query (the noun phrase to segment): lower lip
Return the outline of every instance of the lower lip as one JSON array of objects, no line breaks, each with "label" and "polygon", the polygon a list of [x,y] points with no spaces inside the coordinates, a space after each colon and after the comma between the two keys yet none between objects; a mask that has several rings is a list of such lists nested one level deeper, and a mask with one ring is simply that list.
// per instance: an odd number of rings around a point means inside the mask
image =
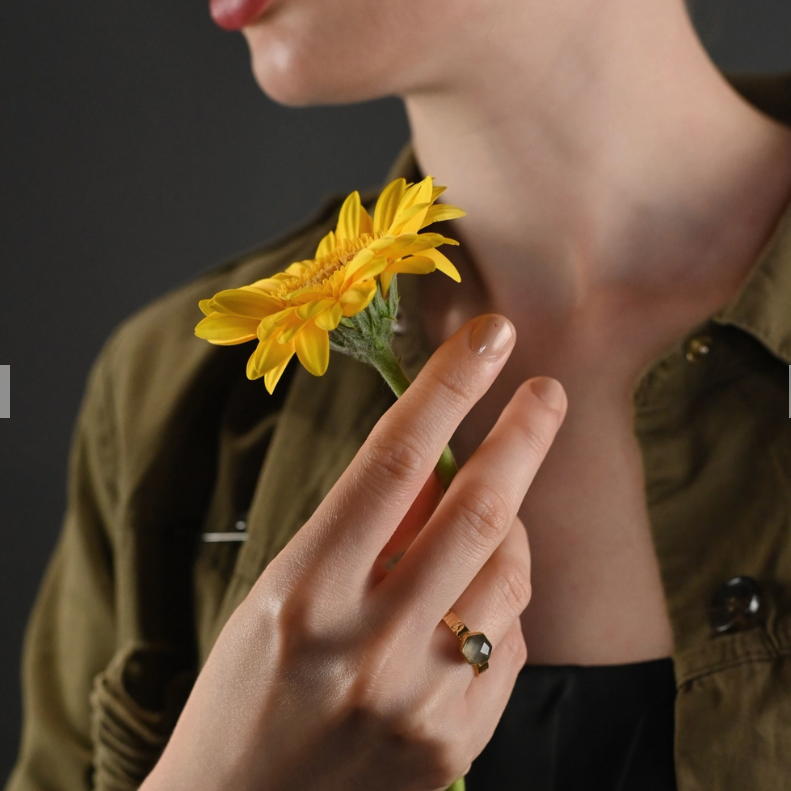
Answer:
[{"label": "lower lip", "polygon": [[225,30],[240,30],[258,18],[271,0],[210,0],[210,13],[215,23]]}]

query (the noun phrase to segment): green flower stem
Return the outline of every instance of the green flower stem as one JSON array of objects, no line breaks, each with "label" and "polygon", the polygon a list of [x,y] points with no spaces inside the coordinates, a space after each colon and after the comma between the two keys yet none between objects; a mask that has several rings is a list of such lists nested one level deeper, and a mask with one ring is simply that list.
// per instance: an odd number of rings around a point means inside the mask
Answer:
[{"label": "green flower stem", "polygon": [[[372,357],[371,361],[377,370],[391,388],[397,397],[401,397],[411,383],[403,371],[391,348],[385,346],[376,350]],[[458,467],[450,447],[446,445],[435,468],[444,492],[447,490],[452,480],[458,471]]]},{"label": "green flower stem", "polygon": [[[330,348],[365,363],[373,365],[399,399],[410,386],[410,381],[402,369],[392,350],[393,327],[398,311],[397,277],[391,280],[388,296],[384,296],[379,285],[369,306],[354,316],[342,319],[338,327],[330,333]],[[450,448],[446,445],[435,468],[445,492],[459,469]],[[464,778],[460,778],[447,791],[465,791]]]},{"label": "green flower stem", "polygon": [[458,471],[458,465],[449,446],[446,445],[435,468],[444,492],[448,490],[451,482]]},{"label": "green flower stem", "polygon": [[[371,362],[399,399],[409,386],[410,382],[392,351],[388,346],[383,346],[371,355]],[[443,491],[447,490],[453,478],[458,471],[458,467],[450,447],[446,445],[435,468],[441,483]],[[463,777],[455,781],[447,791],[465,791],[465,781]]]}]

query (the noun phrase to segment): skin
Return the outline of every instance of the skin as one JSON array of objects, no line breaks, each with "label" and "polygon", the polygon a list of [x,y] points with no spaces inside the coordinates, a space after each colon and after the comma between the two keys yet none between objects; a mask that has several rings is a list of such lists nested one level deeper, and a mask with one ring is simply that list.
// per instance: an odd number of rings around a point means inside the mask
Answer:
[{"label": "skin", "polygon": [[356,101],[394,94],[404,99],[418,164],[448,188],[442,199],[465,208],[469,216],[446,224],[444,232],[462,243],[448,252],[463,275],[459,286],[439,278],[421,278],[423,317],[435,347],[471,317],[488,310],[510,317],[521,339],[502,375],[454,434],[453,449],[462,462],[474,451],[520,382],[540,373],[561,381],[572,405],[561,432],[519,513],[531,534],[534,597],[522,620],[532,663],[618,664],[671,656],[673,639],[645,504],[641,455],[633,433],[632,389],[647,366],[738,293],[791,196],[791,132],[757,112],[734,92],[708,58],[691,25],[682,0],[491,0],[402,0],[373,4],[357,0],[275,0],[259,21],[245,30],[258,83],[275,100],[294,105]]},{"label": "skin", "polygon": [[[146,791],[190,789],[384,789],[444,789],[462,774],[491,737],[527,653],[518,618],[530,599],[530,559],[526,531],[515,514],[563,418],[567,402],[562,388],[554,379],[538,377],[518,389],[489,435],[461,471],[398,565],[386,577],[378,571],[382,551],[400,526],[408,535],[416,532],[409,519],[420,519],[420,502],[437,457],[459,423],[491,385],[514,346],[515,332],[502,317],[487,315],[464,326],[437,351],[404,396],[381,419],[349,467],[305,526],[267,568],[224,628],[199,677],[164,754],[142,788]],[[458,654],[458,641],[440,619],[453,604],[472,622],[484,622],[497,654],[497,666],[477,677]],[[479,353],[482,326],[500,332],[500,354]]]},{"label": "skin", "polygon": [[[450,252],[464,277],[459,287],[443,278],[421,278],[423,316],[436,352],[411,388],[386,415],[313,517],[268,568],[222,631],[166,749],[143,789],[441,789],[462,774],[490,738],[525,660],[542,663],[617,664],[671,655],[673,646],[645,505],[639,449],[632,432],[631,392],[645,366],[738,292],[791,195],[791,133],[743,103],[712,66],[696,38],[680,0],[382,0],[274,0],[260,19],[245,29],[256,79],[271,99],[294,106],[361,101],[393,94],[404,99],[420,168],[450,187],[443,198],[466,209],[469,216],[442,229],[463,244]],[[450,606],[469,624],[483,627],[495,646],[490,670],[476,679],[458,655],[458,643],[440,619]],[[480,312],[514,331],[499,357],[484,358],[471,351],[470,337]],[[463,469],[440,504],[430,469],[451,434]],[[382,560],[407,546],[408,552],[391,573],[384,574]],[[554,408],[535,394],[554,392]]]}]

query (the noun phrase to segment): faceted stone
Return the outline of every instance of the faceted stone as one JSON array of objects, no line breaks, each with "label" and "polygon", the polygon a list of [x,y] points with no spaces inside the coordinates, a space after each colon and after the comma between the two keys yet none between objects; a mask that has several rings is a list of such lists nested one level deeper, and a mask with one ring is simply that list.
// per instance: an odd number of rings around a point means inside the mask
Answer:
[{"label": "faceted stone", "polygon": [[470,664],[478,664],[489,661],[492,648],[491,644],[481,632],[468,634],[461,648],[462,653]]}]

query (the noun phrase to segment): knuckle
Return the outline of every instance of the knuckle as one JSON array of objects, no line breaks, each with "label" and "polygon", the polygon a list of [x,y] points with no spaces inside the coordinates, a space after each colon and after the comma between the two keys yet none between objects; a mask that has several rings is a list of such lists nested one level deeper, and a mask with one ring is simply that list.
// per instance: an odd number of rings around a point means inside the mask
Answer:
[{"label": "knuckle", "polygon": [[394,482],[411,482],[417,479],[426,457],[426,450],[419,438],[405,430],[395,430],[391,427],[385,436],[382,432],[375,431],[369,438],[367,450],[364,461],[366,471],[389,485]]},{"label": "knuckle", "polygon": [[387,745],[389,751],[400,756],[404,762],[412,766],[413,775],[419,778],[421,788],[447,789],[459,777],[466,764],[456,745],[447,738],[446,731],[424,707],[405,707],[384,696],[372,693],[369,688],[365,694],[358,694],[351,705],[346,706],[346,718],[355,724],[355,731],[374,735],[379,742]]},{"label": "knuckle", "polygon": [[457,367],[452,368],[440,368],[432,371],[431,376],[432,382],[442,391],[445,401],[449,400],[457,406],[467,406],[473,397],[473,388],[469,372]]},{"label": "knuckle", "polygon": [[497,645],[498,655],[504,651],[511,656],[517,666],[520,667],[527,661],[527,647],[521,629],[513,629],[506,637],[498,647]]},{"label": "knuckle", "polygon": [[356,671],[354,683],[346,687],[343,704],[344,720],[352,724],[355,733],[365,733],[379,744],[385,745],[389,753],[399,755],[401,762],[412,767],[412,778],[419,781],[421,788],[435,788],[443,791],[453,784],[463,773],[470,761],[470,756],[458,742],[458,734],[451,736],[447,725],[438,714],[434,695],[406,695],[385,680],[393,674],[383,672],[380,666],[375,673]]},{"label": "knuckle", "polygon": [[499,576],[500,594],[506,606],[519,615],[528,605],[531,598],[531,584],[529,576],[521,566],[514,564]]},{"label": "knuckle", "polygon": [[525,640],[520,634],[514,639],[511,650],[513,651],[515,661],[518,667],[521,667],[527,662],[528,652]]},{"label": "knuckle", "polygon": [[440,766],[428,773],[425,778],[425,785],[435,791],[444,791],[452,787],[458,778],[462,776],[462,772],[453,770],[443,766]]},{"label": "knuckle", "polygon": [[483,486],[476,489],[467,490],[460,498],[456,508],[457,512],[456,517],[469,541],[473,542],[473,549],[480,549],[487,550],[502,537],[509,524],[510,510],[506,501],[500,494],[490,487]]},{"label": "knuckle", "polygon": [[544,426],[538,425],[534,415],[531,420],[517,422],[516,427],[529,453],[534,456],[540,458],[546,455],[552,442],[553,436]]},{"label": "knuckle", "polygon": [[375,679],[367,674],[356,673],[354,683],[350,685],[347,691],[345,705],[348,715],[363,726],[367,730],[375,729],[385,732],[389,729],[394,717],[386,698]]},{"label": "knuckle", "polygon": [[320,643],[323,632],[321,624],[321,613],[317,611],[315,603],[305,596],[291,596],[282,603],[273,624],[284,652],[295,655],[311,650]]},{"label": "knuckle", "polygon": [[[531,454],[542,457],[546,454],[553,441],[558,425],[556,414],[543,405],[537,409],[532,407],[528,410],[519,410],[518,416],[514,423],[514,427],[519,433]],[[533,402],[539,400],[533,398]]]},{"label": "knuckle", "polygon": [[341,634],[346,635],[353,632],[356,624],[350,617],[349,613],[336,607],[333,599],[320,590],[317,573],[308,573],[296,582],[285,583],[280,579],[271,582],[265,596],[257,598],[266,600],[265,606],[259,603],[258,607],[266,606],[266,616],[259,610],[258,622],[266,625],[266,630],[281,646],[283,651],[291,657],[316,651],[320,652],[332,647],[333,637]]},{"label": "knuckle", "polygon": [[436,744],[424,777],[425,785],[433,789],[446,789],[453,785],[463,774],[464,770],[469,762],[469,759],[459,755],[457,750],[449,746],[450,745]]}]

